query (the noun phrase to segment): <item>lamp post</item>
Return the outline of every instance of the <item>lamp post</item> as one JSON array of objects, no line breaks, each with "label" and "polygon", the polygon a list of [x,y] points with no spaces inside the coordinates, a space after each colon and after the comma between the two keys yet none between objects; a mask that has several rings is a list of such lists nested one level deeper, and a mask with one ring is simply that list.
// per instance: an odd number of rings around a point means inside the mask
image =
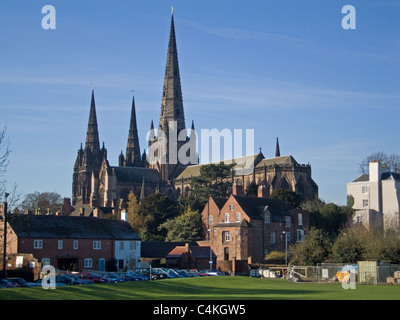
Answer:
[{"label": "lamp post", "polygon": [[6,263],[6,254],[7,236],[7,214],[8,206],[7,199],[9,195],[9,193],[5,193],[5,201],[3,205],[4,215],[4,232],[3,241],[4,239],[3,246],[3,278],[7,278]]},{"label": "lamp post", "polygon": [[209,232],[210,232],[210,258],[209,262],[210,266],[210,272],[212,269],[213,262],[212,255],[212,232],[213,230],[211,229],[206,230]]},{"label": "lamp post", "polygon": [[288,258],[287,243],[287,232],[285,231],[281,232],[285,235],[285,263],[287,266],[288,262],[287,264],[288,260],[287,262]]}]

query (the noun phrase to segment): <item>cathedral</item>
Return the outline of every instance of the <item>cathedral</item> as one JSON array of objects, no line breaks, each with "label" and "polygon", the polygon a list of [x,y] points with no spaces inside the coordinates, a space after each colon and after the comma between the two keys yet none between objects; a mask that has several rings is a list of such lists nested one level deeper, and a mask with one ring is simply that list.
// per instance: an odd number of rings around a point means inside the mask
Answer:
[{"label": "cathedral", "polygon": [[[109,208],[122,209],[131,190],[140,201],[148,195],[154,193],[164,193],[173,199],[190,194],[190,182],[193,177],[200,174],[200,169],[202,165],[198,164],[198,155],[193,148],[187,149],[188,142],[195,144],[194,124],[192,120],[191,129],[186,129],[175,31],[174,18],[172,13],[159,124],[157,132],[152,121],[150,127],[150,136],[147,153],[140,150],[134,95],[132,102],[130,124],[125,154],[121,151],[118,162],[118,166],[111,166],[107,158],[107,151],[104,144],[100,147],[96,110],[94,88],[92,92],[85,146],[81,145],[79,149],[73,171],[72,194],[72,205],[76,208],[86,206],[102,208]],[[300,164],[291,156],[281,156],[278,139],[274,158],[265,158],[261,152],[250,157],[253,164],[250,171],[246,170],[237,165],[232,172],[232,184],[246,190],[251,185],[255,185],[266,197],[275,189],[281,188],[291,190],[302,194],[308,199],[312,199],[318,196],[318,187],[311,177],[311,166]],[[177,155],[183,153],[192,160],[185,164],[179,161],[171,161],[174,155],[170,154],[172,143]],[[182,132],[187,140],[175,142],[168,140],[172,129],[177,137]],[[158,159],[150,162],[149,159]],[[239,163],[243,161],[234,161]]]}]

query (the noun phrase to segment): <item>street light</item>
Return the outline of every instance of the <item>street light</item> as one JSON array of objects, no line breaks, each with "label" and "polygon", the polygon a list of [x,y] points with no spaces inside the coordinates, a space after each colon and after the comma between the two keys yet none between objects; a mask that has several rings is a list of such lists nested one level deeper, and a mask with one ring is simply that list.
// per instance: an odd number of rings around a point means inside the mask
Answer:
[{"label": "street light", "polygon": [[7,235],[7,214],[8,206],[7,199],[9,195],[9,193],[5,193],[5,201],[3,205],[4,215],[4,234],[3,241],[4,239],[3,248],[3,278],[7,278],[6,263],[6,253]]},{"label": "street light", "polygon": [[285,235],[285,263],[287,266],[288,262],[288,257],[287,242],[287,232],[285,231],[281,232]]},{"label": "street light", "polygon": [[212,232],[213,230],[211,229],[206,230],[209,232],[210,232],[210,258],[209,262],[210,266],[210,272],[212,269],[213,262],[212,255]]}]

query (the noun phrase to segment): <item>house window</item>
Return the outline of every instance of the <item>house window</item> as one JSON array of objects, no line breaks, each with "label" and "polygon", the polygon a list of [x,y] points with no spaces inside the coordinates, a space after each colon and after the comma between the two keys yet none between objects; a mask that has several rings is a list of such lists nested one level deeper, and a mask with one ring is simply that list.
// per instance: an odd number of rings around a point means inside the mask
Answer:
[{"label": "house window", "polygon": [[290,232],[285,232],[287,244],[288,243],[290,242],[290,237],[291,239],[290,234]]},{"label": "house window", "polygon": [[102,249],[101,248],[101,241],[93,241],[93,249],[98,250]]},{"label": "house window", "polygon": [[269,224],[270,222],[270,217],[271,219],[270,214],[270,212],[265,212],[264,215],[264,222],[265,224]]},{"label": "house window", "polygon": [[364,199],[362,202],[363,207],[367,207],[368,205],[368,200]]},{"label": "house window", "polygon": [[73,243],[73,249],[77,250],[78,248],[78,240],[74,240]]},{"label": "house window", "polygon": [[225,223],[229,223],[229,213],[225,213],[224,218]]},{"label": "house window", "polygon": [[225,231],[223,234],[224,243],[225,242],[229,242],[230,240],[230,231]]},{"label": "house window", "polygon": [[288,216],[283,217],[285,218],[285,227],[291,227],[291,218],[292,217]]},{"label": "house window", "polygon": [[301,226],[303,225],[303,216],[300,212],[298,215],[298,225]]},{"label": "house window", "polygon": [[84,260],[84,268],[92,268],[93,266],[93,262],[92,258],[87,258],[85,259]]},{"label": "house window", "polygon": [[362,192],[363,194],[367,194],[368,192],[368,186],[362,186]]},{"label": "house window", "polygon": [[236,212],[235,219],[236,217],[236,222],[240,222],[241,220],[241,213],[240,212]]},{"label": "house window", "polygon": [[269,239],[271,240],[269,240],[271,244],[275,244],[276,242],[276,232],[271,232],[269,236]]},{"label": "house window", "polygon": [[119,241],[119,250],[124,250],[124,241]]},{"label": "house window", "polygon": [[43,240],[34,240],[34,249],[42,249],[43,247]]},{"label": "house window", "polygon": [[298,229],[297,231],[297,235],[296,240],[297,242],[301,242],[303,240],[304,236],[304,230],[302,229]]},{"label": "house window", "polygon": [[63,249],[63,240],[58,240],[58,249]]},{"label": "house window", "polygon": [[135,250],[136,248],[135,241],[131,241],[129,242],[130,246],[130,250]]},{"label": "house window", "polygon": [[229,205],[230,211],[234,211],[234,205],[232,204],[233,205]]},{"label": "house window", "polygon": [[212,225],[213,223],[213,217],[211,214],[209,217],[209,225]]}]

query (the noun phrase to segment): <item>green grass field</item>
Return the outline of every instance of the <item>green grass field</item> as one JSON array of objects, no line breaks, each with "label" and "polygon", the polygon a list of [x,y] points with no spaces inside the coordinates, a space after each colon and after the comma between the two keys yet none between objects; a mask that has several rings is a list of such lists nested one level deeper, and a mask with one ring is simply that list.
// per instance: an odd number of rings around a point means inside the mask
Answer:
[{"label": "green grass field", "polygon": [[258,278],[225,276],[223,277],[213,277],[170,279],[153,281],[130,282],[115,284],[111,284],[62,287],[46,290],[40,287],[5,289],[0,289],[0,300],[247,300],[349,300],[400,300],[400,286],[378,285],[357,285],[355,289],[343,289],[341,284],[299,283],[293,283],[283,279],[262,279]]}]

